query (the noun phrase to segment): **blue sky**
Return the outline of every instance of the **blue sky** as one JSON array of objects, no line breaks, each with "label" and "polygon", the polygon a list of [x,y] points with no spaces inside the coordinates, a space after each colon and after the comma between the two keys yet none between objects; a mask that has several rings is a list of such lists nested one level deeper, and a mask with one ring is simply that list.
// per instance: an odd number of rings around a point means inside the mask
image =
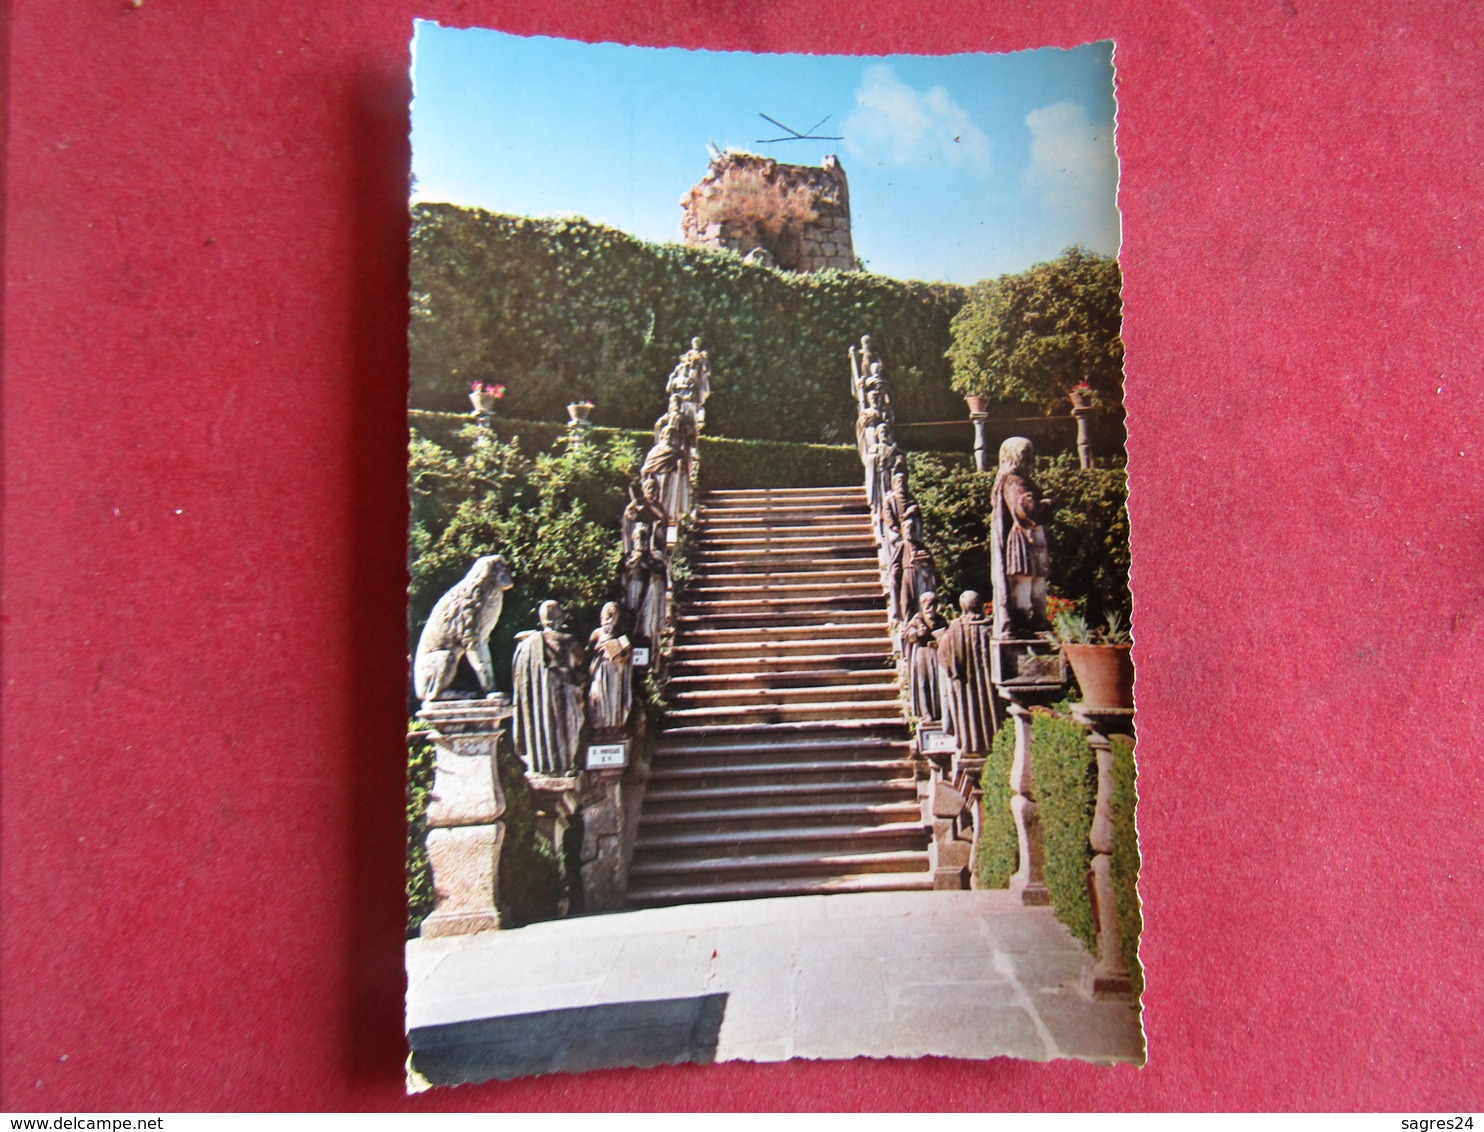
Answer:
[{"label": "blue sky", "polygon": [[[786,162],[817,165],[826,153],[838,153],[849,177],[855,246],[869,270],[898,278],[970,283],[1045,261],[1073,243],[1114,255],[1119,239],[1113,135],[1112,43],[992,55],[850,57],[709,52],[593,44],[472,29],[452,29],[419,20],[414,37],[412,132],[415,200],[444,201],[530,216],[582,215],[656,242],[679,241],[680,198],[707,171],[708,143],[766,154]],[[843,140],[757,144],[783,134],[758,114],[764,113],[804,133],[843,135]]]}]

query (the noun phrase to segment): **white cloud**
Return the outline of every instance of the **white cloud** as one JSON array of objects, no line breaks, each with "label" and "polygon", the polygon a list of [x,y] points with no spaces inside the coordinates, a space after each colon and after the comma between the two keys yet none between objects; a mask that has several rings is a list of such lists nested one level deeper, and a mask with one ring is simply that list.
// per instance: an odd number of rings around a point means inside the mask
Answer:
[{"label": "white cloud", "polygon": [[967,162],[977,173],[988,174],[991,161],[991,143],[983,131],[974,124],[969,114],[941,85],[921,92],[898,80],[889,65],[875,65],[866,70],[861,87],[856,91],[856,109],[844,124],[845,148],[855,156],[898,164],[926,164],[941,160],[956,167]]},{"label": "white cloud", "polygon": [[1118,216],[1116,206],[1118,170],[1111,125],[1093,125],[1084,106],[1071,101],[1062,101],[1031,111],[1024,120],[1032,135],[1031,162],[1022,175],[1022,187],[1038,200],[1047,219],[1066,225],[1074,240],[1110,255],[1118,246]]}]

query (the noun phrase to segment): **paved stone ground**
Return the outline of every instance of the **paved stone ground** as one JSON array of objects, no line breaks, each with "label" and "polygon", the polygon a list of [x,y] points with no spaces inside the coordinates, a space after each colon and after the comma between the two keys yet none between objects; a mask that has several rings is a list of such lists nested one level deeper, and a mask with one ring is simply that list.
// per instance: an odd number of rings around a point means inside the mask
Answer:
[{"label": "paved stone ground", "polygon": [[[551,1037],[554,1018],[575,1032],[584,1024],[628,1026],[611,1066],[693,1060],[949,1056],[1142,1062],[1144,1046],[1136,1004],[1092,999],[1082,988],[1092,959],[1048,908],[1023,908],[1007,892],[891,892],[786,898],[659,908],[539,924],[514,930],[409,942],[408,1026],[415,1051],[433,1035],[444,1049],[492,1026],[500,1029],[503,1053],[481,1055],[491,1064],[442,1079],[474,1080],[593,1066],[590,1051],[565,1057]],[[679,1049],[673,1032],[646,1054],[644,1034],[634,1037],[636,1009],[649,1016],[636,1024],[658,1033],[657,1009],[690,1036],[689,1053]],[[511,1053],[510,1036],[523,1026],[539,1039],[540,1056]]]}]

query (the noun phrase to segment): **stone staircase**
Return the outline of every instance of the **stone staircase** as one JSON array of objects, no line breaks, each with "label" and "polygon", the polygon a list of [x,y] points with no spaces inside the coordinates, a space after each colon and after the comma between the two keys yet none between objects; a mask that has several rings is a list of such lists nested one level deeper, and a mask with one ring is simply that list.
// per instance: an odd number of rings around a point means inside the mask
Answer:
[{"label": "stone staircase", "polygon": [[629,875],[628,903],[637,906],[790,895],[932,888],[927,851],[930,831],[923,821],[897,682],[870,521],[863,488],[803,488],[712,492],[702,499],[693,547],[694,575],[679,604],[665,723],[653,759]]}]

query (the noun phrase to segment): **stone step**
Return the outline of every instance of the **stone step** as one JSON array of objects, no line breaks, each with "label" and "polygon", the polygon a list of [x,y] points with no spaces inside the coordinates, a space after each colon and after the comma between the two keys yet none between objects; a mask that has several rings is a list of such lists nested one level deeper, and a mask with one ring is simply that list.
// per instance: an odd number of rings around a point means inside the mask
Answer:
[{"label": "stone step", "polygon": [[659,859],[635,862],[630,877],[650,879],[663,876],[690,879],[712,875],[730,880],[745,879],[750,873],[762,879],[785,875],[816,874],[860,875],[868,873],[897,872],[908,873],[925,871],[926,863],[918,853],[885,851],[852,853],[754,853],[743,856],[723,856],[685,860]]},{"label": "stone step", "polygon": [[860,516],[842,514],[833,516],[821,516],[806,520],[801,518],[775,522],[761,516],[729,523],[724,519],[707,521],[697,527],[698,536],[709,540],[727,537],[760,537],[767,535],[794,537],[831,535],[838,533],[847,535],[872,534],[872,527]]},{"label": "stone step", "polygon": [[835,683],[786,687],[756,687],[727,690],[694,689],[672,693],[667,711],[671,715],[683,710],[730,707],[748,707],[761,701],[784,704],[820,703],[846,701],[872,704],[879,708],[883,704],[897,703],[900,698],[899,684],[893,680],[870,683]]},{"label": "stone step", "polygon": [[858,685],[899,687],[895,669],[863,670],[818,668],[811,670],[782,670],[751,673],[701,673],[670,678],[668,687],[670,694],[677,695],[703,691],[758,696],[771,689],[811,689],[842,685]]},{"label": "stone step", "polygon": [[764,517],[773,520],[793,520],[842,515],[853,515],[869,521],[869,508],[863,497],[858,501],[853,500],[783,501],[760,501],[712,505],[702,504],[697,510],[698,522],[707,523]]},{"label": "stone step", "polygon": [[848,564],[851,568],[863,570],[873,567],[879,569],[879,563],[874,553],[866,553],[864,547],[840,546],[827,542],[786,548],[760,549],[708,549],[703,544],[694,556],[694,570],[699,575],[711,574],[716,568],[746,566],[749,571],[793,565],[806,565],[816,568],[827,565],[833,568],[840,568]]},{"label": "stone step", "polygon": [[888,636],[888,626],[882,609],[862,610],[827,608],[814,611],[803,609],[790,611],[786,619],[771,611],[738,611],[723,615],[678,614],[675,621],[677,634],[689,635],[709,632],[744,631],[750,628],[793,630],[802,636],[817,635],[835,635],[835,630],[869,625],[877,628],[883,637]]},{"label": "stone step", "polygon": [[910,798],[875,802],[851,802],[843,799],[820,803],[783,804],[761,800],[756,805],[742,806],[726,803],[716,806],[645,806],[640,821],[640,829],[646,831],[684,828],[723,834],[774,830],[780,821],[804,825],[816,822],[840,823],[844,821],[863,828],[879,825],[910,823],[921,820],[921,808],[914,793]]},{"label": "stone step", "polygon": [[847,530],[811,530],[804,533],[779,533],[771,528],[738,535],[718,536],[708,528],[703,528],[703,538],[696,543],[703,554],[726,550],[753,550],[769,552],[824,544],[834,548],[849,547],[863,553],[868,548],[874,548],[876,544],[871,531],[858,528]]},{"label": "stone step", "polygon": [[744,633],[766,632],[766,636],[757,639],[771,641],[829,639],[875,635],[886,649],[894,649],[894,641],[880,610],[834,606],[817,611],[799,609],[746,611],[736,609],[703,615],[687,614],[687,626],[704,624],[705,628],[693,628],[684,634],[733,632],[738,635],[728,638],[703,638],[691,643],[719,643],[729,640],[745,640]]},{"label": "stone step", "polygon": [[[755,794],[774,789],[808,790],[821,799],[845,798],[852,800],[866,800],[860,792],[887,785],[903,790],[900,800],[907,800],[906,784],[916,785],[917,766],[910,762],[897,763],[842,762],[780,764],[761,759],[744,762],[734,756],[729,759],[672,760],[665,775],[650,778],[649,790],[693,788],[703,792],[738,790]],[[664,804],[664,796],[659,794],[653,802],[646,800],[645,806]]]},{"label": "stone step", "polygon": [[858,484],[843,485],[801,486],[769,488],[734,489],[717,489],[705,492],[703,499],[722,499],[748,496],[791,497],[799,496],[814,497],[854,494],[864,498],[864,488]]},{"label": "stone step", "polygon": [[666,732],[694,725],[724,725],[736,722],[767,724],[774,723],[879,720],[897,705],[897,697],[873,699],[855,698],[835,701],[801,702],[770,701],[745,704],[696,707],[667,707],[664,714]]},{"label": "stone step", "polygon": [[911,744],[901,727],[902,735],[839,734],[830,729],[817,736],[795,734],[782,742],[768,735],[720,734],[716,736],[661,739],[655,747],[653,769],[655,774],[689,774],[692,767],[729,765],[736,767],[739,774],[748,766],[812,768],[814,764],[850,764],[869,763],[873,765],[911,763]]},{"label": "stone step", "polygon": [[880,565],[878,558],[873,554],[868,556],[845,557],[825,559],[804,555],[748,556],[708,562],[700,577],[715,577],[759,573],[782,574],[816,572],[822,569],[834,570],[846,570],[856,574],[869,574],[879,577]]},{"label": "stone step", "polygon": [[925,848],[931,831],[919,820],[864,824],[846,823],[789,825],[773,823],[768,828],[717,832],[680,826],[663,830],[642,830],[635,852],[635,863],[672,855],[677,859],[699,859],[709,856],[728,856],[742,851],[763,852],[798,852],[806,845],[818,852],[887,851],[908,851]]},{"label": "stone step", "polygon": [[630,886],[627,903],[635,907],[652,907],[666,905],[809,895],[828,895],[880,891],[931,890],[934,878],[927,871],[926,856],[924,852],[922,872],[896,872],[809,878],[786,878],[747,880],[708,884],[690,884],[649,880]]},{"label": "stone step", "polygon": [[835,570],[791,569],[764,569],[749,571],[736,570],[720,574],[709,573],[693,577],[688,586],[712,587],[733,584],[740,585],[764,585],[772,583],[795,585],[824,585],[842,582],[847,583],[869,581],[879,585],[880,572],[873,557],[869,566]]},{"label": "stone step", "polygon": [[864,804],[873,799],[916,802],[917,780],[912,776],[892,778],[862,776],[844,781],[810,781],[798,778],[785,781],[747,781],[744,777],[735,782],[717,783],[707,780],[690,779],[650,782],[645,795],[646,810],[650,804],[660,807],[690,804],[721,805],[736,809],[785,801],[821,803],[835,802]]},{"label": "stone step", "polygon": [[845,668],[862,672],[895,669],[894,657],[879,651],[834,652],[814,654],[776,653],[765,649],[760,655],[750,655],[745,652],[700,655],[693,658],[678,654],[673,658],[671,670],[673,675],[741,675],[787,669],[792,671]]},{"label": "stone step", "polygon": [[898,713],[894,715],[879,715],[874,718],[850,718],[846,719],[769,721],[749,723],[706,723],[691,721],[677,721],[673,726],[666,724],[661,736],[676,739],[728,738],[735,739],[767,736],[780,745],[791,743],[799,733],[837,732],[866,733],[872,737],[899,738],[908,734],[905,720]]},{"label": "stone step", "polygon": [[754,613],[764,613],[772,615],[785,625],[797,614],[808,614],[822,610],[837,611],[879,611],[883,599],[879,591],[872,593],[854,592],[836,595],[788,596],[753,597],[749,598],[718,597],[713,601],[710,595],[702,595],[706,600],[683,599],[678,608],[688,616],[723,620],[733,616],[747,616]]},{"label": "stone step", "polygon": [[757,636],[758,629],[740,631],[747,635],[690,645],[682,637],[673,649],[676,660],[725,659],[766,653],[770,656],[801,655],[880,655],[889,661],[891,644],[885,635],[850,635],[848,630],[855,627],[841,627],[841,633],[830,632],[829,636],[793,638],[787,635]]},{"label": "stone step", "polygon": [[786,578],[768,581],[738,580],[731,576],[707,576],[695,579],[684,591],[686,600],[742,600],[773,597],[802,599],[848,595],[860,595],[878,599],[882,597],[882,585],[879,577],[863,572],[827,581],[796,581]]}]

